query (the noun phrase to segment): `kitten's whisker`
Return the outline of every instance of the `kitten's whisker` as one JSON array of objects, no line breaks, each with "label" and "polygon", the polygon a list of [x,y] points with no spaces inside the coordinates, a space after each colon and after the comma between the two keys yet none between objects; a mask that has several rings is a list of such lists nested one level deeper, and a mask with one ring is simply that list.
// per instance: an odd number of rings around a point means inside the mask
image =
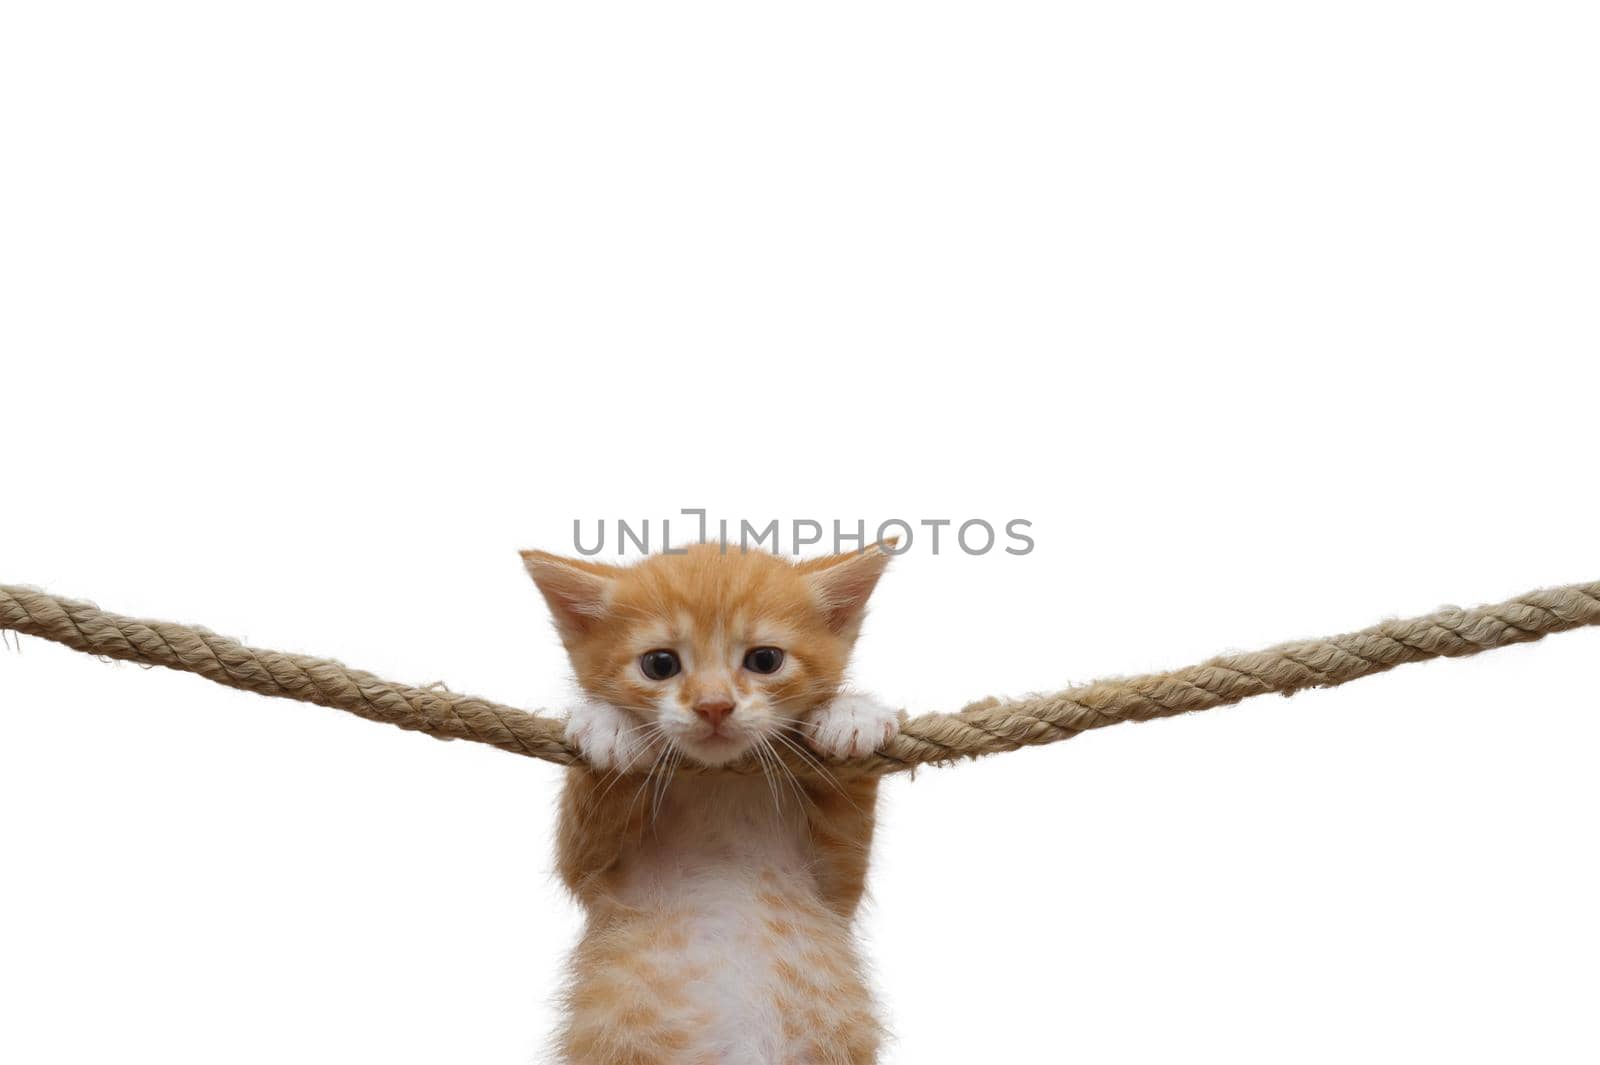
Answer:
[{"label": "kitten's whisker", "polygon": [[[611,778],[596,797],[596,801],[603,798],[619,780],[633,770],[633,764],[625,766],[618,766],[608,774]],[[664,731],[659,721],[652,720],[640,723],[624,731],[622,735],[632,735],[637,732],[647,729],[652,730],[647,739],[653,739],[659,737]]]},{"label": "kitten's whisker", "polygon": [[804,747],[804,738],[793,739],[786,735],[784,731],[780,730],[772,734],[782,742],[842,797],[853,806],[855,806],[847,791],[825,764]]},{"label": "kitten's whisker", "polygon": [[769,794],[773,801],[775,815],[781,818],[781,805],[777,789],[778,783],[776,778],[777,770],[772,761],[770,750],[764,738],[757,737],[751,751],[762,765],[762,773]]},{"label": "kitten's whisker", "polygon": [[669,741],[668,747],[669,757],[666,766],[657,783],[651,815],[651,825],[653,831],[657,823],[662,803],[674,776],[676,768],[681,761],[682,751]]},{"label": "kitten's whisker", "polygon": [[802,810],[808,805],[814,805],[810,800],[803,787],[794,773],[784,762],[777,750],[771,746],[770,739],[763,736],[761,742],[766,746],[778,768],[782,779],[797,798]]},{"label": "kitten's whisker", "polygon": [[671,747],[669,745],[662,748],[630,800],[626,812],[627,816],[631,818],[633,806],[645,793],[646,788],[650,786],[654,775],[657,769],[671,752]]},{"label": "kitten's whisker", "polygon": [[815,810],[818,805],[810,792],[799,779],[790,766],[785,763],[782,770],[791,783],[795,793],[800,798],[802,809],[808,806]]},{"label": "kitten's whisker", "polygon": [[776,783],[780,790],[780,794],[787,793],[794,795],[801,811],[809,804],[809,798],[788,767],[779,751],[772,745],[770,739],[763,737],[762,742],[773,766]]},{"label": "kitten's whisker", "polygon": [[661,794],[664,783],[670,780],[674,757],[669,747],[668,754],[661,771],[652,785],[649,817],[652,830],[654,830],[657,824]]},{"label": "kitten's whisker", "polygon": [[765,739],[759,738],[757,744],[752,748],[757,758],[763,766],[763,773],[768,791],[773,801],[775,816],[781,820],[782,814],[774,768],[771,763]]},{"label": "kitten's whisker", "polygon": [[587,811],[579,824],[580,830],[587,828],[602,808],[601,801],[609,791],[623,775],[621,768],[613,768],[601,776],[602,786],[599,792],[590,799],[587,804]]}]

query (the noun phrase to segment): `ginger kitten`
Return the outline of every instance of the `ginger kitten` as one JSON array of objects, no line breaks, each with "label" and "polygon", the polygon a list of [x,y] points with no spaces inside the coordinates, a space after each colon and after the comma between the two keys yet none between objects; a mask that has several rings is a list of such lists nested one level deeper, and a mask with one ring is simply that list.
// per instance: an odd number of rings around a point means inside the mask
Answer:
[{"label": "ginger kitten", "polygon": [[[621,567],[525,551],[524,562],[547,602],[587,699],[569,715],[566,734],[590,764],[568,771],[558,830],[559,873],[587,912],[586,930],[571,960],[558,1059],[585,1065],[862,1065],[875,1061],[881,1032],[850,929],[863,889],[874,822],[877,778],[781,775],[775,754],[813,748],[829,755],[865,755],[898,729],[897,714],[868,697],[840,694],[841,679],[869,597],[889,558],[885,548],[792,563],[763,552],[706,544]],[[681,763],[720,766],[750,754],[769,768],[763,774],[672,774]]]}]

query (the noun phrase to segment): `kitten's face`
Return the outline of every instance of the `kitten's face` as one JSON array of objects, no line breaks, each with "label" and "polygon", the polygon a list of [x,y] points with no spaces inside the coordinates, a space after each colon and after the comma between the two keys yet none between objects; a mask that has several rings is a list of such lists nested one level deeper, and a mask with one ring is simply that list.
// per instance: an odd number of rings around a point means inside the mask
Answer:
[{"label": "kitten's face", "polygon": [[806,715],[836,694],[869,596],[889,557],[881,545],[857,553],[792,563],[760,551],[708,544],[690,547],[686,554],[652,556],[635,565],[619,567],[525,551],[523,559],[549,605],[584,691],[635,715],[643,732],[657,731],[696,762],[712,766],[736,760],[764,741],[780,749]]}]

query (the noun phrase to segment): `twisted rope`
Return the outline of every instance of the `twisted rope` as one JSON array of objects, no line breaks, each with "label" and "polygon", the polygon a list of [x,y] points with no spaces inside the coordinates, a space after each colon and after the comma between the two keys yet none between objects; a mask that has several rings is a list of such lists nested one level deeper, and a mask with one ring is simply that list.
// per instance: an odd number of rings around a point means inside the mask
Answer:
[{"label": "twisted rope", "polygon": [[[1502,603],[1468,610],[1451,607],[1414,619],[1386,621],[1361,631],[1324,639],[1290,642],[1262,651],[1221,656],[1172,672],[1104,680],[1055,693],[1007,700],[988,698],[950,714],[929,714],[910,719],[890,743],[866,758],[836,765],[858,772],[888,773],[1059,741],[1091,729],[1229,705],[1253,696],[1335,686],[1406,663],[1441,657],[1461,657],[1600,622],[1600,581],[1533,591]],[[560,764],[580,763],[580,755],[563,740],[563,720],[444,690],[401,685],[328,659],[254,648],[198,627],[130,618],[103,611],[93,605],[18,586],[0,585],[0,627],[47,639],[93,655],[191,672],[236,689],[319,704],[445,739],[466,739]]]}]

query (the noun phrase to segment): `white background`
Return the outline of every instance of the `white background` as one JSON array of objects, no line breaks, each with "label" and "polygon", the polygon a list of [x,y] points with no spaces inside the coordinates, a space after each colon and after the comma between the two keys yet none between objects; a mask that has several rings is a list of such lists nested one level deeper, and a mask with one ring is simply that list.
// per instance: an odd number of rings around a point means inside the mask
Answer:
[{"label": "white background", "polygon": [[[57,3],[0,7],[1,581],[18,582],[516,703],[559,708],[565,664],[514,549],[570,547],[572,519],[661,518],[696,505],[734,519],[1028,518],[1039,546],[1027,557],[910,551],[883,582],[856,660],[858,682],[918,711],[1122,674],[1600,575],[1595,478],[1600,35],[1592,6],[1574,3],[861,4]],[[951,1062],[1591,1062],[1600,1056],[1595,631],[1298,696],[1133,728],[891,782],[864,930],[904,1065]],[[554,767],[24,641],[0,659],[0,1059],[12,1062],[524,1063],[537,1058],[577,915],[551,877]]]}]

